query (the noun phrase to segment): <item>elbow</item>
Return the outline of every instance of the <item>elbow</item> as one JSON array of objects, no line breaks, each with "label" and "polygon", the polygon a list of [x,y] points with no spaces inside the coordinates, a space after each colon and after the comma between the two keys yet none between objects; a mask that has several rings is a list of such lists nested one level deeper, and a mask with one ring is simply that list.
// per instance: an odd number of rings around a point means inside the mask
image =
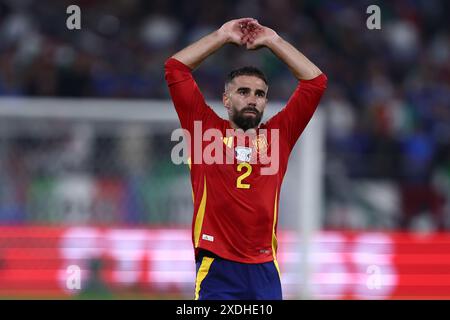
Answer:
[{"label": "elbow", "polygon": [[320,76],[325,82],[327,81],[327,77],[324,72],[321,71],[323,70],[321,70],[316,66],[315,65],[312,71],[313,75],[313,78],[316,78]]},{"label": "elbow", "polygon": [[178,70],[184,72],[191,72],[192,70],[192,68],[181,61],[174,56],[171,56],[165,61],[164,68],[166,72],[172,70]]},{"label": "elbow", "polygon": [[320,75],[323,79],[322,82],[323,80],[322,84],[324,89],[328,88],[327,87],[328,82],[328,78],[326,74],[325,73],[321,73]]},{"label": "elbow", "polygon": [[170,58],[167,58],[164,64],[164,67],[165,71],[169,70],[172,64],[173,57],[168,57]]},{"label": "elbow", "polygon": [[327,87],[328,82],[328,78],[326,74],[319,70],[318,74],[316,74],[312,80],[314,80],[317,84],[319,86],[325,90]]}]

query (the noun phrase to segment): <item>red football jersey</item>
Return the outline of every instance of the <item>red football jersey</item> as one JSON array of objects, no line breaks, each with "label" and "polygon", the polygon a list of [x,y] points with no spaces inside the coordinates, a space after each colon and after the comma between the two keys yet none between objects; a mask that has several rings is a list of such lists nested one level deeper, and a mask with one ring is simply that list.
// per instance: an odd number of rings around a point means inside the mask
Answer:
[{"label": "red football jersey", "polygon": [[[206,103],[192,75],[192,70],[178,60],[170,58],[165,63],[165,76],[182,128],[188,131],[191,137],[191,180],[193,191],[194,211],[192,227],[192,240],[196,252],[201,248],[212,252],[225,259],[245,263],[263,263],[276,259],[278,208],[280,189],[287,166],[289,155],[297,140],[314,113],[326,87],[327,77],[322,74],[311,80],[302,80],[284,108],[265,123],[261,124],[253,137],[242,142],[236,136],[238,131],[233,130],[228,120],[221,119]],[[207,163],[198,157],[211,147],[211,141],[199,141],[198,132],[202,134],[213,127],[221,133],[222,150],[217,149],[209,154],[224,156],[222,163]],[[269,174],[264,174],[262,170],[272,168],[276,168]]]}]

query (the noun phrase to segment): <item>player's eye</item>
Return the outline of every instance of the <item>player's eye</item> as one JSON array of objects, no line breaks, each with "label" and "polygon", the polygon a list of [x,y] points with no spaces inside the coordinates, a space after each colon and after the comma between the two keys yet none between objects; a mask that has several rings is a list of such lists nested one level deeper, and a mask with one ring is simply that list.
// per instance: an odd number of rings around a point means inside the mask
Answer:
[{"label": "player's eye", "polygon": [[244,88],[240,89],[238,89],[238,92],[240,95],[244,95],[248,94],[249,90]]}]

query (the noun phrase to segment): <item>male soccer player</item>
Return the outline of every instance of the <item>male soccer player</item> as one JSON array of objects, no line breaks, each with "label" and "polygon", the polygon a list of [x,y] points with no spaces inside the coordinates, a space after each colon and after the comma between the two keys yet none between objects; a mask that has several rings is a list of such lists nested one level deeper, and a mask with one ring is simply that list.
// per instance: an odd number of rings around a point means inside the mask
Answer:
[{"label": "male soccer player", "polygon": [[[194,132],[200,123],[202,132],[214,128],[221,132],[224,145],[223,156],[235,158],[233,162],[212,163],[192,159],[190,164],[194,203],[192,235],[196,259],[196,274],[195,299],[244,299],[248,300],[265,299],[282,299],[279,269],[276,258],[278,207],[280,188],[287,166],[289,155],[297,140],[311,118],[326,87],[327,78],[314,64],[273,30],[260,24],[253,18],[243,18],[227,22],[215,31],[173,55],[165,64],[165,77],[182,127],[195,139]],[[226,80],[223,102],[229,116],[228,120],[219,118],[206,103],[191,73],[206,58],[227,43],[241,45],[251,50],[266,46],[287,65],[299,82],[298,86],[283,109],[265,123],[259,125],[267,103],[268,84],[265,75],[255,67],[245,67],[232,71]],[[254,160],[261,153],[266,153],[279,163],[278,171],[263,175],[262,169],[269,164]],[[228,136],[233,130],[243,132],[254,130],[253,141],[239,141],[236,135]],[[204,150],[207,143],[202,140],[201,145]]]}]

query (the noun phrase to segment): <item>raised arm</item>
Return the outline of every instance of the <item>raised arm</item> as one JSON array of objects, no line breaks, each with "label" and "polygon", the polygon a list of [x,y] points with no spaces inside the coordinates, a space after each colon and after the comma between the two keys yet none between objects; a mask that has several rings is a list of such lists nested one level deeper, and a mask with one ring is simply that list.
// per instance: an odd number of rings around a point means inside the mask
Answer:
[{"label": "raised arm", "polygon": [[231,20],[223,25],[217,30],[209,34],[192,44],[173,55],[172,58],[174,58],[186,65],[192,70],[199,66],[202,61],[219,49],[226,43],[233,43],[239,45],[243,45],[244,35],[243,30],[245,30],[247,23],[256,22],[256,20],[249,18],[243,18],[241,19]]},{"label": "raised arm", "polygon": [[291,96],[286,106],[266,123],[267,127],[285,128],[281,131],[291,150],[312,117],[326,88],[327,82],[327,77],[321,70],[292,45],[283,39],[273,30],[267,27],[260,25],[256,20],[248,23],[243,31],[244,35],[243,40],[246,45],[247,49],[253,50],[262,47],[267,47],[281,60],[287,65],[293,74],[299,81],[297,88]]},{"label": "raised arm", "polygon": [[287,65],[295,77],[299,80],[309,80],[314,78],[321,74],[321,70],[292,45],[281,37],[273,30],[267,27],[260,25],[256,20],[248,21],[248,23],[243,31],[244,35],[243,40],[247,47],[247,49],[256,49],[262,46],[269,48],[275,55]]}]

